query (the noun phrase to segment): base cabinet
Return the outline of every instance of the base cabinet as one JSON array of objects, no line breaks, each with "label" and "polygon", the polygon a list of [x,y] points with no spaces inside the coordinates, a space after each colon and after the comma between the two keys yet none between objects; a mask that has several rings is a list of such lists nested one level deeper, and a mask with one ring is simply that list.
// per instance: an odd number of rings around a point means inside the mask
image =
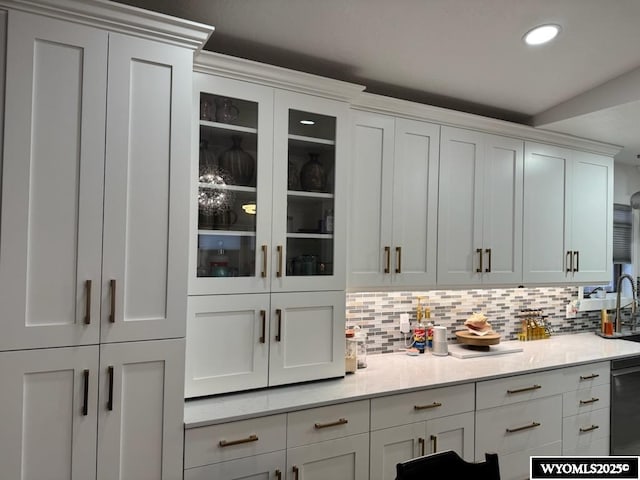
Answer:
[{"label": "base cabinet", "polygon": [[248,457],[185,470],[184,475],[184,480],[283,480],[286,466],[285,460],[287,455],[284,450],[282,451]]},{"label": "base cabinet", "polygon": [[472,462],[474,458],[474,423],[475,417],[473,412],[432,419],[428,421],[394,427],[371,432],[370,480],[394,480],[396,476],[396,464],[427,454],[445,450],[455,450],[462,458]]}]

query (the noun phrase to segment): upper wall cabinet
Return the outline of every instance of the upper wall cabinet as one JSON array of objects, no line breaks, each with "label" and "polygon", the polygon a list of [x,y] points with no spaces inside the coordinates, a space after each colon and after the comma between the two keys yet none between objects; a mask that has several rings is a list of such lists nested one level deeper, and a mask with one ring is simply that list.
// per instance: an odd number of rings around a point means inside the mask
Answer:
[{"label": "upper wall cabinet", "polygon": [[191,295],[283,291],[342,290],[345,283],[346,169],[348,108],[346,103],[201,73],[195,73],[193,112],[200,112],[193,144],[195,161],[192,169],[193,187],[192,225],[195,233],[190,258],[191,270],[189,291]]},{"label": "upper wall cabinet", "polygon": [[436,278],[436,233],[439,145],[440,126],[434,124],[359,111],[353,111],[353,151],[350,176],[349,259],[349,287],[400,286],[421,286],[434,285]]},{"label": "upper wall cabinet", "polygon": [[523,141],[516,139],[449,127],[442,127],[438,211],[438,285],[475,285],[520,284],[522,277],[522,199],[523,177]]},{"label": "upper wall cabinet", "polygon": [[187,228],[189,159],[181,153],[189,150],[189,124],[176,119],[188,118],[191,87],[190,70],[192,51],[186,49],[11,10],[8,25],[4,161],[2,176],[2,216],[0,234],[0,300],[3,323],[0,350],[86,344],[115,341],[166,338],[184,335]]},{"label": "upper wall cabinet", "polygon": [[609,283],[612,277],[613,158],[530,142],[525,145],[524,189],[524,283],[582,282]]}]

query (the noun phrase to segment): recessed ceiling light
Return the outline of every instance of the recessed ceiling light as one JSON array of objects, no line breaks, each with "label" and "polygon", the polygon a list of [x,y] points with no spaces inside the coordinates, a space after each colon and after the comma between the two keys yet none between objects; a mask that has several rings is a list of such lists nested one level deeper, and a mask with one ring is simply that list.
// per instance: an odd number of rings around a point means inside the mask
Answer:
[{"label": "recessed ceiling light", "polygon": [[555,38],[558,34],[560,30],[560,26],[552,24],[548,24],[544,25],[541,25],[534,28],[525,34],[524,39],[525,43],[529,45],[538,45],[546,43]]},{"label": "recessed ceiling light", "polygon": [[313,125],[316,123],[312,120],[300,120],[300,123],[304,125]]}]

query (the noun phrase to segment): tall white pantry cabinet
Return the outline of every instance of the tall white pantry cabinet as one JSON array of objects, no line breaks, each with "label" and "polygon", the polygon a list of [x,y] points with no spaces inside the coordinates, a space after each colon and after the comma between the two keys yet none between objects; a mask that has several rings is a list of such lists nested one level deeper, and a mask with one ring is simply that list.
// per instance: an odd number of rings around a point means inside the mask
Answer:
[{"label": "tall white pantry cabinet", "polygon": [[0,237],[0,414],[0,463],[3,477],[27,479],[173,479],[181,477],[184,358],[187,276],[191,74],[193,53],[209,36],[212,28],[140,11],[106,1],[44,0],[40,2],[1,1],[6,10],[6,65]]}]

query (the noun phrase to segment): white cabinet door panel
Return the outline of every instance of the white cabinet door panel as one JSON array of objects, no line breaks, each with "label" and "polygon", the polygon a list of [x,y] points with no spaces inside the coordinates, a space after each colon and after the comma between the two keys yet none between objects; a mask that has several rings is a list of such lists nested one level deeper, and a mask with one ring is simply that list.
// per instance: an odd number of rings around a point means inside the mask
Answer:
[{"label": "white cabinet door panel", "polygon": [[137,479],[144,480],[172,480],[182,476],[183,461],[184,349],[184,339],[106,344],[100,347],[100,367],[101,375],[98,423],[98,436],[100,443],[98,458],[98,480],[111,480]]},{"label": "white cabinet door panel", "polygon": [[[368,462],[369,458],[369,433],[345,437],[329,441],[316,443],[304,446],[287,449],[287,478],[303,480],[325,480],[329,479],[352,480],[367,480],[369,476]],[[299,474],[296,478],[296,469]]]},{"label": "white cabinet door panel", "polygon": [[[190,133],[191,78],[189,74],[193,52],[159,43],[112,34],[109,41],[109,66],[106,155],[102,310],[103,314],[102,342],[166,338],[183,336],[188,253],[188,206]],[[110,287],[113,279],[116,288]]]},{"label": "white cabinet door panel", "polygon": [[274,385],[325,378],[344,376],[344,348],[345,292],[306,292],[308,293],[271,294],[269,385]]},{"label": "white cabinet door panel", "polygon": [[576,159],[573,164],[572,177],[573,182],[572,195],[572,250],[574,251],[575,271],[573,277],[576,281],[589,281],[610,283],[612,276],[612,263],[613,188],[612,159],[583,152],[576,152]]},{"label": "white cabinet door panel", "polygon": [[438,221],[438,283],[443,285],[452,284],[477,284],[481,282],[481,272],[476,271],[480,266],[480,257],[483,251],[477,252],[482,246],[482,224],[481,209],[476,207],[482,200],[482,184],[481,167],[483,159],[483,135],[477,132],[443,127],[441,137],[441,154],[439,188]]},{"label": "white cabinet door panel", "polygon": [[470,462],[474,460],[474,447],[475,443],[474,432],[475,415],[473,411],[466,413],[433,419],[426,422],[426,441],[429,446],[426,450],[426,453],[433,453],[448,450],[452,450],[459,454],[462,458]]},{"label": "white cabinet door panel", "polygon": [[394,118],[360,112],[354,112],[354,151],[350,176],[349,265],[350,285],[383,285],[391,281],[390,272],[385,273],[386,263],[385,247],[392,248],[392,200],[394,137]]},{"label": "white cabinet door panel", "polygon": [[267,385],[269,352],[269,320],[268,316],[270,301],[269,294],[255,294],[253,295],[230,295],[190,297],[188,303],[186,344],[186,376],[185,393],[186,397],[215,394],[244,389],[265,387]]},{"label": "white cabinet door panel", "polygon": [[370,445],[370,480],[396,480],[396,464],[406,461],[426,453],[425,446],[425,422],[419,422],[411,424],[371,432]]},{"label": "white cabinet door panel", "polygon": [[98,347],[88,346],[59,349],[43,349],[0,353],[0,381],[4,387],[0,390],[0,423],[2,427],[0,431],[0,462],[3,478],[31,480],[49,479],[53,480],[84,479],[95,479],[96,451],[98,376]]},{"label": "white cabinet door panel", "polygon": [[396,119],[393,201],[393,240],[392,245],[394,258],[392,274],[397,285],[434,285],[436,280],[437,202],[438,196],[439,126],[432,124],[404,119]]},{"label": "white cabinet door panel", "polygon": [[[45,347],[97,343],[98,336],[103,183],[107,37],[104,32],[47,18],[11,11],[8,27],[7,65],[4,161],[2,182],[2,228],[0,234],[0,301],[6,321],[0,341],[0,349]],[[91,313],[90,324],[84,324],[87,313]],[[90,290],[85,288],[87,280],[93,282]]]},{"label": "white cabinet door panel", "polygon": [[483,275],[483,284],[519,284],[522,280],[522,218],[523,166],[523,141],[500,136],[486,135],[486,153],[484,173],[484,191],[482,208],[483,222],[483,248],[485,273]]},{"label": "white cabinet door panel", "polygon": [[567,277],[567,259],[569,223],[567,218],[568,208],[565,198],[566,182],[570,167],[570,152],[565,149],[544,145],[526,143],[524,172],[525,178],[524,193],[523,236],[524,283],[564,282]]}]

